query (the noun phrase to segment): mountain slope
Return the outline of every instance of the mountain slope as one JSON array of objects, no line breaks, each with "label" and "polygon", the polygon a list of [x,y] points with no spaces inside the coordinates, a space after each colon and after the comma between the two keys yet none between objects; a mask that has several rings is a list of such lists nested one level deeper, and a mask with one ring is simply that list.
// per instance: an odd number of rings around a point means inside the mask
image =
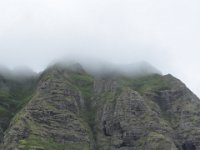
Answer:
[{"label": "mountain slope", "polygon": [[[81,93],[75,86],[70,83],[70,74],[65,74],[66,72],[60,68],[51,68],[42,74],[36,90],[36,92],[32,99],[21,112],[16,115],[11,123],[11,127],[6,134],[4,138],[4,144],[3,149],[15,149],[13,148],[23,149],[73,149],[89,149],[91,145],[90,138],[90,133],[87,126],[84,122],[79,116],[82,108],[84,104]],[[71,144],[75,142],[77,144]]]},{"label": "mountain slope", "polygon": [[121,93],[116,97],[107,97],[105,103],[99,108],[97,118],[97,137],[97,144],[100,150],[122,149],[123,150],[152,150],[156,149],[163,150],[193,150],[200,149],[199,136],[200,138],[199,126],[200,128],[199,120],[200,118],[199,113],[200,103],[199,99],[178,80],[170,75],[165,76],[153,75],[155,76],[144,77],[140,79],[130,80],[128,84],[126,83]]},{"label": "mountain slope", "polygon": [[163,76],[158,74],[154,74],[135,78],[121,75],[115,76],[98,76],[97,78],[88,74],[78,63],[71,66],[56,65],[52,66],[46,70],[40,75],[36,89],[30,101],[15,115],[6,131],[1,145],[1,149],[6,150],[13,150],[17,149],[22,150],[79,150],[174,150],[200,150],[200,102],[198,98],[179,80],[170,75]]},{"label": "mountain slope", "polygon": [[35,77],[27,78],[19,81],[6,78],[8,77],[6,76],[1,76],[0,74],[0,132],[0,142],[3,136],[3,133],[7,128],[9,124],[11,119],[16,113],[18,111],[30,100],[34,91],[37,80]]}]

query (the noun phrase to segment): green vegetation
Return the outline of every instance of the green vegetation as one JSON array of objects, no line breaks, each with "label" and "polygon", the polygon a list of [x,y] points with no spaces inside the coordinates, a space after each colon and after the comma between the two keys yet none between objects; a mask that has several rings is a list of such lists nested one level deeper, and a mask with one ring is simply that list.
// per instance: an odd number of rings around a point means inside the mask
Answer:
[{"label": "green vegetation", "polygon": [[142,94],[146,92],[152,91],[151,92],[162,90],[166,90],[170,88],[168,84],[164,79],[163,76],[155,74],[155,75],[141,77],[139,78],[129,79],[125,78],[121,80],[121,82],[124,86],[128,86]]},{"label": "green vegetation", "polygon": [[84,99],[85,105],[85,109],[83,109],[81,113],[81,117],[87,122],[91,130],[94,131],[93,128],[94,128],[95,120],[96,110],[93,106],[92,108],[92,97],[94,92],[93,91],[93,81],[94,79],[90,76],[86,74],[81,74],[74,73],[70,74],[70,78],[69,79],[72,84],[76,86],[76,87],[81,93]]},{"label": "green vegetation", "polygon": [[91,99],[91,97],[93,93],[93,78],[90,76],[86,74],[73,74],[71,75],[70,76],[70,81],[80,90],[86,101]]},{"label": "green vegetation", "polygon": [[18,148],[21,150],[33,150],[37,149],[44,150],[73,150],[71,149],[76,150],[88,150],[90,149],[88,144],[84,143],[79,143],[73,144],[75,143],[69,144],[71,143],[65,144],[63,144],[53,141],[53,139],[42,138],[40,137],[33,136],[29,137],[29,138],[25,140],[21,140],[20,139]]},{"label": "green vegetation", "polygon": [[[0,128],[4,131],[6,130],[11,119],[16,113],[18,111],[30,100],[34,92],[35,87],[36,83],[36,79],[34,78],[29,79],[29,80],[20,81],[10,80],[2,78],[0,78]],[[3,135],[0,135],[0,139],[1,137]]]}]

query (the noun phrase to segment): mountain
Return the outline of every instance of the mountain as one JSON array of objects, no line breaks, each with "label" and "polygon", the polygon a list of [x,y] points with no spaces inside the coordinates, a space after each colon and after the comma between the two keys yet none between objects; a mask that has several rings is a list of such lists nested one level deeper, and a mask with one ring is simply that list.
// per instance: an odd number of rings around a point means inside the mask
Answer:
[{"label": "mountain", "polygon": [[4,75],[0,75],[0,142],[3,137],[4,132],[7,128],[10,122],[10,121],[19,110],[32,98],[32,94],[35,89],[36,83],[37,82],[36,78],[31,76],[23,79],[21,77],[19,78],[14,78],[10,76],[5,76],[5,72],[4,71]]},{"label": "mountain", "polygon": [[[115,71],[111,73],[106,71],[99,76],[91,73],[79,64],[64,65],[59,63],[49,67],[39,75],[25,80],[23,82],[19,82],[3,78],[0,78],[0,106],[1,110],[0,114],[1,140],[1,149],[4,150],[200,150],[200,99],[190,91],[182,82],[171,75],[162,75],[157,72],[150,72],[143,69],[145,73],[135,76],[130,73],[127,77],[127,72],[122,69]],[[8,122],[1,124],[6,116]]]}]

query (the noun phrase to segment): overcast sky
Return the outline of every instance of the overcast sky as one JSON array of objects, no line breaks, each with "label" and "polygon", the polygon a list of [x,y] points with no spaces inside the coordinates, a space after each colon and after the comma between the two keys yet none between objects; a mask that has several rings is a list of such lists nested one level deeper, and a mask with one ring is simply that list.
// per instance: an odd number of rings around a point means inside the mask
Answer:
[{"label": "overcast sky", "polygon": [[165,74],[170,73],[184,81],[199,97],[200,95],[200,73],[199,69],[200,65],[200,0],[104,0],[0,0],[0,63],[11,68],[18,66],[28,66],[39,72],[46,67],[49,62],[55,59],[66,56],[74,57],[78,56],[91,57],[122,64],[130,63],[144,60],[149,62],[160,70]]}]

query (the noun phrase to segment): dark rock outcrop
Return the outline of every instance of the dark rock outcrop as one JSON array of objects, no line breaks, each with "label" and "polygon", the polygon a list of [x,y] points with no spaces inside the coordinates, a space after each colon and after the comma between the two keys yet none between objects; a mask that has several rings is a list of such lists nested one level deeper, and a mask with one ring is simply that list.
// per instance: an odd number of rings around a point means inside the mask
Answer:
[{"label": "dark rock outcrop", "polygon": [[120,76],[100,78],[96,79],[88,74],[77,64],[76,69],[66,68],[63,66],[54,66],[45,71],[39,78],[36,90],[32,98],[15,116],[12,120],[9,127],[4,133],[1,149],[6,150],[24,150],[28,149],[35,150],[92,150],[200,150],[200,100],[179,80],[170,75],[163,76],[155,74],[136,78],[126,77]]}]

